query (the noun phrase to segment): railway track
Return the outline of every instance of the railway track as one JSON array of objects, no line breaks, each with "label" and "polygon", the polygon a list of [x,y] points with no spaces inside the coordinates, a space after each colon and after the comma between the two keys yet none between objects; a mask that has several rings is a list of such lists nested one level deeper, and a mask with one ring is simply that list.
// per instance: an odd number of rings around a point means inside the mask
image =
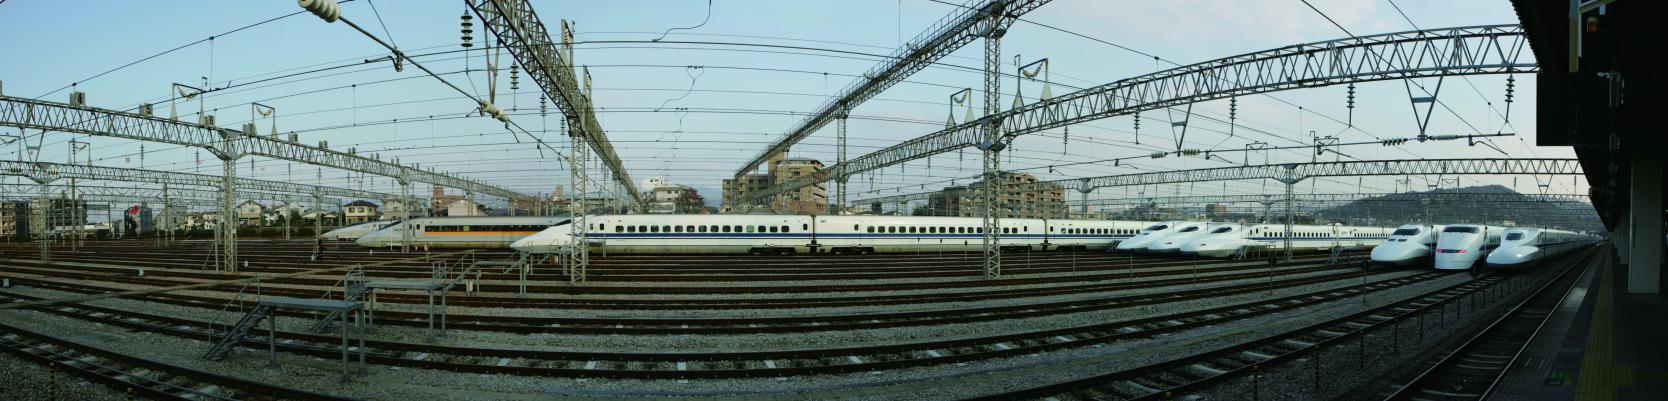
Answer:
[{"label": "railway track", "polygon": [[[692,258],[679,255],[680,261],[673,263],[648,259],[593,264],[592,277],[598,281],[617,282],[714,282],[737,281],[754,282],[824,280],[858,281],[867,280],[982,277],[982,272],[966,267],[977,260],[964,257],[940,257],[888,258],[851,255],[789,257],[790,262],[782,262],[763,257],[731,258]],[[1133,258],[1100,254],[1095,257],[1077,257],[1054,252],[1038,252],[1029,263],[1017,263],[1007,272],[1014,276],[1025,275],[1103,272],[1152,267],[1170,267],[1220,262],[1216,260],[1193,260],[1170,258]],[[200,262],[184,262],[192,256],[148,251],[107,255],[77,254],[54,256],[54,262],[76,262],[162,269],[200,270]],[[252,266],[240,270],[244,273],[281,273],[312,268],[316,263],[303,256],[298,258],[270,259],[249,256]],[[366,271],[370,275],[389,278],[427,278],[430,273],[427,263],[401,263]],[[531,281],[557,281],[565,279],[553,265],[542,265],[528,274]],[[519,274],[486,272],[481,278],[489,280],[519,280]],[[328,259],[326,263],[347,264],[389,260],[382,258]],[[506,253],[481,252],[477,260],[503,260],[512,257]],[[21,261],[30,260],[29,255],[17,255],[13,260]],[[398,254],[413,259],[420,258],[422,254]]]},{"label": "railway track", "polygon": [[[1354,286],[1194,311],[1044,331],[895,345],[776,351],[706,353],[645,353],[577,352],[474,348],[377,341],[368,342],[370,362],[388,365],[478,373],[544,376],[662,379],[764,377],[860,372],[991,359],[1103,344],[1125,339],[1145,338],[1347,299],[1439,278],[1447,273],[1429,272]],[[203,337],[204,322],[174,317],[83,305],[68,305],[39,308],[35,310],[104,324],[192,339]],[[280,331],[277,349],[287,352],[324,357],[339,354],[338,337]],[[244,342],[245,346],[260,348],[267,344],[262,331]],[[34,298],[5,292],[0,297],[22,299]]]},{"label": "railway track", "polygon": [[[448,326],[460,330],[525,333],[616,334],[657,335],[813,332],[906,327],[1041,317],[1236,295],[1359,278],[1361,273],[1344,271],[1332,274],[1153,293],[1064,301],[998,306],[834,315],[728,318],[580,318],[486,315],[447,315]],[[224,298],[167,294],[151,294],[138,300],[201,308],[219,308],[225,303]],[[427,328],[429,324],[427,312],[377,311],[377,324]],[[119,288],[17,278],[17,284],[41,288],[83,293],[114,292]],[[1226,280],[1204,280],[1188,284],[1208,284]],[[1140,283],[1129,287],[1151,288],[1156,286]],[[310,317],[317,316],[296,312],[287,315]]]},{"label": "railway track", "polygon": [[1466,341],[1422,373],[1395,389],[1385,400],[1461,401],[1486,399],[1493,391],[1498,382],[1513,365],[1532,339],[1538,334],[1553,312],[1575,287],[1580,275],[1574,268],[1537,289],[1533,294],[1480,332]]},{"label": "railway track", "polygon": [[[1058,400],[1150,400],[1169,399],[1197,391],[1229,379],[1251,374],[1259,369],[1292,362],[1306,356],[1315,364],[1316,384],[1320,384],[1319,350],[1353,339],[1361,341],[1363,351],[1368,331],[1418,316],[1494,286],[1507,278],[1499,275],[1490,275],[1369,310],[1222,348],[1166,361],[1079,379],[981,396],[978,400],[1002,400],[1052,398]],[[1595,253],[1589,250],[1576,257],[1564,259],[1558,277],[1567,276],[1569,271]]]},{"label": "railway track", "polygon": [[[591,299],[536,297],[454,297],[449,304],[458,306],[528,308],[574,308],[608,310],[666,309],[671,310],[716,309],[782,309],[828,307],[877,306],[994,300],[1091,293],[1133,288],[1207,283],[1215,281],[1261,278],[1349,269],[1316,265],[1291,265],[1272,271],[1266,268],[1247,265],[1178,270],[1145,271],[1061,277],[1044,277],[1040,280],[1015,279],[971,281],[982,291],[918,292],[924,290],[943,289],[947,286],[912,283],[874,284],[863,286],[810,286],[803,294],[818,295],[837,291],[818,291],[842,288],[851,291],[914,291],[900,294],[773,298],[679,299]],[[147,273],[147,278],[134,277],[125,269],[107,269],[99,274],[80,268],[21,261],[0,270],[83,281],[109,282],[127,285],[164,286],[198,283],[194,281],[159,279],[160,273]],[[709,288],[705,291],[690,291],[692,287],[652,287],[615,287],[601,294],[657,295],[689,295],[682,292],[710,295],[758,293],[753,286],[736,288]],[[581,295],[596,287],[529,285],[529,292]],[[428,299],[423,295],[389,294],[378,294],[378,302],[427,305]],[[272,295],[313,298],[321,294],[322,290],[272,287],[267,289]],[[276,279],[265,282],[271,284],[295,284],[329,287],[336,283],[334,279]],[[479,286],[481,292],[513,292],[513,285],[484,283]],[[193,277],[202,280],[226,280],[240,277],[218,274]],[[210,289],[227,293],[238,290],[234,285],[222,285]],[[1041,288],[1001,288],[999,287],[1048,284]]]},{"label": "railway track", "polygon": [[180,400],[352,400],[346,398],[279,386],[158,362],[53,337],[6,324],[0,323],[0,349],[45,366],[63,370],[93,382],[102,384],[118,391],[127,391],[149,399]]}]

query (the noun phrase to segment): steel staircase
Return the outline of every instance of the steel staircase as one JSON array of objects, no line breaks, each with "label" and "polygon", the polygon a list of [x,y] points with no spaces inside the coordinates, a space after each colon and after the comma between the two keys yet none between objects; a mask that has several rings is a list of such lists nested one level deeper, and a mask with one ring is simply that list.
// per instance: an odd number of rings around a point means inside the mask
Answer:
[{"label": "steel staircase", "polygon": [[[347,291],[344,300],[349,301],[362,301],[369,288],[364,281],[349,281],[346,285]],[[340,311],[332,311],[310,328],[310,331],[316,333],[323,333],[329,330],[336,320],[340,319]]]},{"label": "steel staircase", "polygon": [[236,325],[230,328],[222,338],[204,355],[203,359],[214,361],[221,361],[262,322],[272,313],[272,306],[260,305],[252,309],[239,320]]}]

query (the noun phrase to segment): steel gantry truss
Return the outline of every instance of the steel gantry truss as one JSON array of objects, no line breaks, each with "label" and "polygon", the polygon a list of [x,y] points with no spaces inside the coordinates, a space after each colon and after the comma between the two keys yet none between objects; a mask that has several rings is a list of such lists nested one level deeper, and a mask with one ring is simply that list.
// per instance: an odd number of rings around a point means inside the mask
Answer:
[{"label": "steel gantry truss", "polygon": [[[1429,159],[1342,161],[1259,165],[1127,174],[1045,181],[1016,185],[1008,191],[1023,193],[1066,188],[1073,188],[1085,194],[1097,188],[1231,180],[1236,181],[1272,179],[1285,184],[1286,224],[1289,235],[1292,218],[1293,186],[1307,178],[1345,176],[1478,175],[1581,175],[1580,165],[1577,159],[1532,158],[1522,159]],[[934,195],[926,193],[877,198],[877,200],[906,200],[929,199]],[[1291,257],[1288,237],[1287,258]]]},{"label": "steel gantry truss", "polygon": [[[217,266],[226,271],[236,271],[235,234],[235,216],[232,212],[237,188],[260,192],[307,194],[314,196],[315,206],[324,197],[358,197],[388,199],[394,195],[333,187],[299,184],[287,182],[236,178],[230,174],[234,162],[226,162],[227,175],[221,176],[124,168],[38,162],[0,161],[0,175],[23,176],[43,187],[59,179],[76,179],[131,182],[144,182],[164,185],[166,189],[173,186],[190,186],[219,187],[221,229],[216,230],[217,241],[221,241],[223,257],[217,259]],[[47,192],[43,189],[38,194],[44,197]]]},{"label": "steel gantry truss", "polygon": [[[738,169],[735,174],[737,180],[762,165],[774,155],[786,153],[791,147],[833,121],[840,123],[839,163],[844,163],[844,123],[850,110],[858,106],[894,85],[977,39],[1000,35],[1014,19],[1046,4],[1049,0],[974,0],[971,4],[958,7],[891,54],[809,114],[807,118],[784,134]],[[838,195],[844,195],[844,177],[835,179],[839,183]],[[837,196],[839,204],[843,204],[843,197]]]},{"label": "steel gantry truss", "polygon": [[[41,184],[0,184],[8,189],[2,193],[26,198],[32,195],[43,199],[55,194],[73,192],[74,198],[114,202],[126,202],[137,201],[156,202],[164,207],[159,220],[165,224],[173,221],[172,214],[176,207],[184,205],[218,208],[221,191],[173,187],[165,181],[160,188],[132,186],[107,186],[85,185],[68,186]],[[312,193],[259,192],[246,187],[235,192],[236,197],[241,199],[275,201],[290,205],[311,200],[315,212],[323,212],[323,203],[326,198],[336,201],[352,199],[356,197],[328,196]],[[322,219],[314,218],[314,233],[322,233]],[[376,195],[390,197],[394,195],[365,192],[364,195]],[[171,237],[173,225],[165,225]],[[289,220],[286,220],[286,236],[288,233]],[[414,199],[428,201],[422,196]]]},{"label": "steel gantry truss", "polygon": [[1286,260],[1291,258],[1290,235],[1292,220],[1293,186],[1303,180],[1314,177],[1346,176],[1469,175],[1487,174],[1492,175],[1580,175],[1580,165],[1577,159],[1415,159],[1400,160],[1341,161],[1244,166],[1117,175],[1039,182],[1021,186],[1017,191],[1035,191],[1075,183],[1080,192],[1107,187],[1229,180],[1273,179],[1285,184],[1286,224]]},{"label": "steel gantry truss", "polygon": [[606,169],[604,175],[612,178],[632,200],[633,208],[642,209],[648,201],[639,191],[597,120],[592,103],[589,70],[583,72],[583,89],[572,64],[572,36],[564,20],[560,46],[552,39],[549,31],[534,11],[530,2],[523,0],[467,0],[468,5],[520,65],[554,103],[565,118],[566,131],[573,143],[572,154],[569,158],[571,183],[576,201],[569,202],[569,211],[576,224],[571,224],[571,242],[566,258],[571,283],[587,281],[588,255],[588,240],[585,228],[578,222],[586,213],[583,200],[587,197],[587,163],[592,153]]},{"label": "steel gantry truss", "polygon": [[7,126],[163,143],[202,148],[223,159],[234,159],[244,156],[259,156],[389,177],[399,180],[430,183],[471,192],[517,200],[536,199],[531,195],[523,194],[497,186],[436,171],[399,164],[397,160],[385,161],[376,156],[366,157],[351,151],[340,151],[296,142],[293,136],[288,140],[273,136],[260,136],[250,132],[209,126],[140,114],[31,99],[0,96],[0,126]]},{"label": "steel gantry truss", "polygon": [[1538,73],[1538,65],[1523,58],[1527,39],[1518,25],[1490,25],[1382,34],[1295,45],[1203,62],[1109,83],[993,114],[888,147],[748,196],[741,202],[753,205],[781,193],[831,179],[840,179],[868,171],[988,142],[986,126],[998,123],[1005,138],[1147,110],[1239,96],[1286,90],[1384,80],[1460,75]]},{"label": "steel gantry truss", "polygon": [[530,78],[537,82],[567,120],[570,134],[580,136],[592,149],[617,182],[637,205],[647,202],[627,172],[596,118],[589,90],[589,74],[585,73],[585,85],[582,89],[571,59],[571,42],[566,38],[561,46],[552,40],[549,31],[536,14],[527,0],[467,0],[468,4],[498,39],[503,47],[510,52]]},{"label": "steel gantry truss", "polygon": [[[133,182],[142,182],[175,186],[195,186],[220,187],[222,176],[176,172],[39,162],[21,162],[0,160],[0,175],[22,176],[40,184],[51,183],[58,179],[71,178],[90,180]],[[237,187],[248,191],[301,194],[325,197],[391,199],[397,195],[333,187],[241,178],[235,180]]]},{"label": "steel gantry truss", "polygon": [[[1374,201],[1374,198],[1396,196],[1412,196],[1439,202],[1466,202],[1489,203],[1516,202],[1549,203],[1568,202],[1583,203],[1589,202],[1587,195],[1571,194],[1527,194],[1440,192],[1410,192],[1406,193],[1341,193],[1319,194],[1294,194],[1294,200],[1302,202],[1339,203],[1358,201]],[[1121,206],[1154,204],[1163,205],[1229,203],[1254,203],[1268,205],[1283,203],[1284,199],[1280,195],[1268,194],[1229,194],[1221,195],[1166,196],[1097,199],[1076,202],[1080,206]],[[906,203],[929,200],[944,195],[940,192],[923,192],[862,199],[851,201],[853,207]],[[1403,197],[1384,201],[1407,201]]]},{"label": "steel gantry truss", "polygon": [[[1478,193],[1456,192],[1408,192],[1404,193],[1349,193],[1293,194],[1294,209],[1302,211],[1306,204],[1309,213],[1321,212],[1324,207],[1343,205],[1356,202],[1405,204],[1409,202],[1422,203],[1425,207],[1421,221],[1453,223],[1487,221],[1487,216],[1463,216],[1456,220],[1452,218],[1438,218],[1442,213],[1431,213],[1431,205],[1457,204],[1488,205],[1487,211],[1498,217],[1510,216],[1517,212],[1558,213],[1553,216],[1537,216],[1542,218],[1555,217],[1562,221],[1554,226],[1570,229],[1592,229],[1597,221],[1597,215],[1587,195],[1565,194]],[[1232,195],[1218,195],[1143,197],[1093,200],[1080,204],[1086,209],[1088,205],[1105,206],[1127,206],[1252,203],[1262,206],[1261,216],[1272,221],[1271,207],[1286,201],[1282,196],[1269,194],[1236,194]]]},{"label": "steel gantry truss", "polygon": [[[1590,200],[1587,195],[1575,194],[1540,194],[1494,193],[1438,192],[1408,192],[1406,193],[1346,193],[1294,194],[1294,200],[1302,202],[1343,203],[1358,201],[1375,201],[1398,202],[1410,200],[1405,198],[1373,199],[1378,198],[1400,196],[1441,201],[1491,203],[1525,202],[1532,203],[1553,203],[1566,202],[1586,203]],[[1106,206],[1158,204],[1163,205],[1224,203],[1247,203],[1270,204],[1283,203],[1284,199],[1272,194],[1234,194],[1228,195],[1168,196],[1162,197],[1140,197],[1090,200],[1087,205]]]},{"label": "steel gantry truss", "polygon": [[270,136],[257,136],[251,123],[241,131],[153,116],[91,107],[21,98],[0,96],[0,125],[34,129],[155,142],[202,148],[219,158],[223,163],[221,218],[222,229],[216,230],[217,240],[223,243],[221,263],[233,272],[238,264],[235,226],[233,222],[234,193],[236,189],[236,161],[245,156],[259,156],[391,177],[402,186],[402,213],[409,218],[411,182],[426,182],[514,200],[528,200],[536,198],[499,187],[430,170],[399,164],[397,160],[384,161],[377,157],[364,157],[351,150],[346,152],[327,149],[322,141],[318,147],[297,143],[293,135],[287,140],[280,139],[275,132]]}]

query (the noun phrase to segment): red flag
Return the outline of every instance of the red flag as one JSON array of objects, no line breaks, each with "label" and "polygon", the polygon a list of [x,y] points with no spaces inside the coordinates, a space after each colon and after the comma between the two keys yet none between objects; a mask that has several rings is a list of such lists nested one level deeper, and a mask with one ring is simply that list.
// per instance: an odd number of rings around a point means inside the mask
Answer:
[{"label": "red flag", "polygon": [[136,205],[133,206],[132,206],[127,210],[127,214],[132,216],[136,216],[138,215],[140,210],[140,206]]}]

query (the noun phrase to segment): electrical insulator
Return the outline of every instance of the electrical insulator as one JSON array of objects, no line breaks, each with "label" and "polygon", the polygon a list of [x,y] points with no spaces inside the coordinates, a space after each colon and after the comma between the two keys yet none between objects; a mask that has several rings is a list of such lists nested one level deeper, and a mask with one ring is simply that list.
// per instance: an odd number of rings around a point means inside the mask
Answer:
[{"label": "electrical insulator", "polygon": [[298,0],[299,5],[306,10],[326,21],[330,23],[336,22],[340,16],[340,11],[339,4],[332,0]]},{"label": "electrical insulator", "polygon": [[473,46],[472,41],[472,17],[466,12],[461,17],[461,35],[462,47],[466,48],[470,48]]},{"label": "electrical insulator", "polygon": [[1191,156],[1198,155],[1202,152],[1198,149],[1185,149],[1181,151],[1181,155]]},{"label": "electrical insulator", "polygon": [[1139,124],[1140,118],[1139,111],[1133,115],[1134,130],[1135,136],[1135,144],[1138,145],[1140,144],[1140,122]]},{"label": "electrical insulator", "polygon": [[1229,133],[1230,137],[1234,137],[1234,131],[1235,123],[1237,119],[1237,97],[1232,97],[1234,98],[1230,98],[1230,131]]},{"label": "electrical insulator", "polygon": [[1153,159],[1157,159],[1165,157],[1167,154],[1167,152],[1158,151],[1160,152],[1154,152],[1149,156]]},{"label": "electrical insulator", "polygon": [[511,87],[512,91],[519,89],[519,81],[518,74],[519,70],[518,65],[512,64],[510,68],[511,82]]},{"label": "electrical insulator", "polygon": [[539,99],[541,117],[547,113],[547,101],[545,96],[541,95]]}]

